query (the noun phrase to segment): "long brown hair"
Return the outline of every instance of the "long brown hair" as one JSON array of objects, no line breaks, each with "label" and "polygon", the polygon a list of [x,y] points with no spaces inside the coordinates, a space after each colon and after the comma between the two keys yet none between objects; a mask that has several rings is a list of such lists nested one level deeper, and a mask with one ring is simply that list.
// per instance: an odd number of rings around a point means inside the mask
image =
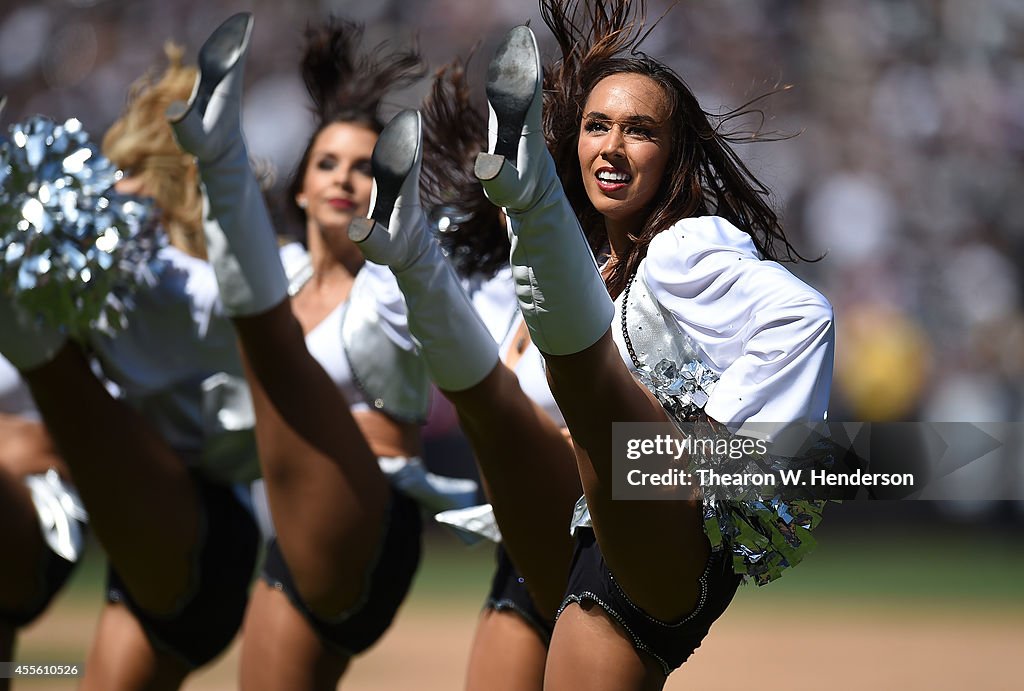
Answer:
[{"label": "long brown hair", "polygon": [[387,52],[388,44],[380,44],[366,52],[360,52],[364,31],[364,25],[330,16],[321,26],[308,25],[304,33],[305,47],[300,66],[301,75],[310,99],[315,122],[315,129],[289,182],[286,203],[288,210],[305,226],[305,213],[294,200],[302,188],[311,150],[319,133],[334,122],[360,125],[378,134],[384,126],[378,111],[384,96],[393,89],[413,83],[425,73],[425,67],[416,48]]},{"label": "long brown hair", "polygon": [[759,111],[746,109],[761,98],[718,117],[703,110],[688,85],[670,68],[638,49],[660,20],[646,27],[646,0],[541,0],[541,13],[561,49],[561,58],[545,71],[544,131],[564,188],[595,254],[602,252],[608,243],[603,218],[590,202],[584,189],[577,150],[580,125],[586,100],[598,81],[615,74],[628,73],[647,76],[661,87],[669,100],[673,137],[668,169],[643,225],[630,235],[632,250],[606,269],[606,282],[612,295],[620,294],[642,260],[653,237],[683,218],[712,214],[721,216],[749,234],[764,258],[786,261],[804,259],[786,239],[777,215],[769,203],[770,190],[755,177],[729,145],[738,141],[771,140],[757,132],[740,136],[723,132],[723,126],[733,120]]},{"label": "long brown hair", "polygon": [[501,211],[487,199],[473,169],[476,155],[487,146],[487,120],[483,111],[472,104],[465,70],[471,56],[464,59],[457,58],[436,72],[431,90],[423,102],[424,144],[421,192],[425,203],[439,213],[448,213],[450,224],[438,237],[459,275],[465,276],[480,272],[489,278],[508,263],[510,245],[501,221]]}]

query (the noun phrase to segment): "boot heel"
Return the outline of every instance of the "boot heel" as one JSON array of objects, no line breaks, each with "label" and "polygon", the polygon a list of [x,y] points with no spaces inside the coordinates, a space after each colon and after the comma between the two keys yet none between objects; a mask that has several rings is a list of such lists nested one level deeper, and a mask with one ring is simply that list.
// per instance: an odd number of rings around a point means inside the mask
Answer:
[{"label": "boot heel", "polygon": [[376,194],[369,218],[357,218],[350,223],[349,238],[356,242],[365,242],[377,224],[387,229],[403,185],[415,166],[419,151],[419,113],[414,110],[404,110],[394,117],[383,130],[373,150],[371,165]]},{"label": "boot heel", "polygon": [[[514,165],[517,158],[519,143],[528,110],[532,103],[541,74],[538,67],[537,48],[533,34],[527,26],[520,26],[509,32],[497,50],[488,68],[486,89],[487,97],[497,119],[497,138],[492,155],[503,157]],[[493,167],[492,163],[486,165],[487,170]],[[497,175],[496,170],[490,177]]]},{"label": "boot heel", "polygon": [[201,48],[198,58],[200,77],[194,102],[200,114],[204,114],[210,99],[217,86],[234,67],[240,58],[244,55],[253,24],[253,17],[251,13],[242,12],[234,15],[221,24]]},{"label": "boot heel", "polygon": [[502,169],[505,161],[505,157],[499,155],[480,152],[477,156],[474,166],[474,173],[478,180],[487,182],[494,179],[498,176]]},{"label": "boot heel", "polygon": [[187,102],[177,101],[171,103],[165,112],[165,116],[171,124],[180,124],[192,110],[196,110],[200,120],[204,117],[211,98],[218,85],[228,75],[245,53],[253,25],[252,13],[243,13],[233,15],[219,26],[201,48],[198,59],[199,77],[192,94]]}]

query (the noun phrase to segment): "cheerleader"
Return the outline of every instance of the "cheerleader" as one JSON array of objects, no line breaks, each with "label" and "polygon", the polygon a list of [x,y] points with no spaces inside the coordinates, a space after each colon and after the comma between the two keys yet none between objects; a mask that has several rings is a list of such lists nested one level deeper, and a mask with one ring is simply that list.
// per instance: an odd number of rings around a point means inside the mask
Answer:
[{"label": "cheerleader", "polygon": [[[23,381],[7,360],[0,358],[0,523],[5,527],[0,537],[0,553],[4,554],[7,567],[0,575],[0,660],[13,661],[17,630],[29,624],[42,614],[67,580],[81,557],[86,536],[87,516],[69,479],[67,469],[56,452]],[[7,691],[9,680],[1,679],[0,689]]]},{"label": "cheerleader", "polygon": [[[554,617],[563,595],[570,554],[566,523],[581,491],[562,417],[547,385],[540,353],[532,343],[516,302],[501,211],[487,201],[473,173],[474,157],[486,140],[486,118],[471,106],[463,64],[457,60],[439,72],[423,108],[422,189],[432,216],[445,215],[440,240],[476,315],[467,310],[458,283],[428,232],[422,214],[401,214],[411,225],[391,226],[418,258],[413,263],[382,246],[387,230],[381,226],[359,245],[371,260],[389,262],[410,305],[410,325],[443,393],[454,405],[477,458],[491,507],[439,515],[444,522],[500,538],[495,575],[476,630],[467,673],[466,689],[540,689]],[[398,117],[378,144],[375,156],[384,160],[388,147],[415,152],[419,146],[417,128],[406,129],[404,136],[395,137],[412,115]],[[454,382],[451,374],[482,355],[490,356],[469,380]],[[397,206],[405,207],[414,194],[418,168],[415,156],[406,178],[410,181]],[[446,313],[457,339],[447,339],[435,325],[439,313]],[[388,196],[385,182],[378,178],[377,191]]]},{"label": "cheerleader", "polygon": [[[125,111],[104,137],[106,157],[126,172],[119,191],[151,197],[169,245],[159,251],[153,264],[154,283],[139,286],[125,329],[110,335],[95,330],[84,343],[67,338],[64,331],[18,317],[11,302],[2,304],[0,351],[20,370],[89,511],[90,521],[110,561],[107,598],[85,667],[82,689],[176,689],[191,671],[211,661],[231,643],[241,623],[259,543],[256,525],[238,485],[252,479],[258,470],[252,433],[246,426],[246,396],[234,334],[221,309],[200,226],[201,202],[194,163],[179,151],[161,114],[170,102],[188,96],[196,72],[180,63],[181,49],[168,46],[169,68],[159,78],[145,77],[132,87]],[[106,382],[112,382],[121,394],[112,396]],[[93,357],[102,371],[103,379],[93,371]]]},{"label": "cheerleader", "polygon": [[[0,576],[0,660],[13,661],[17,630],[33,621],[43,612],[69,577],[83,550],[86,534],[87,516],[69,479],[67,468],[57,454],[27,387],[16,369],[4,358],[0,356],[0,523],[6,527],[0,536],[0,554],[4,554],[8,567]],[[0,691],[6,691],[10,681],[0,678]],[[0,96],[0,115],[4,109],[6,97]]]},{"label": "cheerleader", "polygon": [[360,27],[335,20],[308,30],[302,72],[318,120],[290,187],[290,199],[305,228],[308,251],[282,265],[275,247],[274,231],[250,169],[239,118],[243,68],[252,25],[251,16],[242,14],[225,21],[199,52],[201,72],[192,99],[169,112],[179,143],[196,156],[209,205],[206,232],[221,293],[240,340],[254,400],[257,437],[269,505],[276,532],[245,628],[240,682],[244,689],[334,689],[352,657],[372,646],[386,630],[407,593],[420,558],[420,503],[434,511],[468,504],[475,495],[475,484],[453,483],[426,473],[419,459],[418,427],[425,417],[429,383],[408,332],[402,298],[386,268],[366,264],[345,233],[353,218],[366,213],[371,193],[370,158],[381,128],[376,109],[385,91],[421,75],[419,56],[411,52],[357,54]]},{"label": "cheerleader", "polygon": [[[633,375],[652,371],[657,349],[646,346],[665,336],[675,352],[711,372],[691,419],[746,435],[758,423],[822,422],[826,414],[834,345],[831,305],[820,294],[794,277],[773,259],[795,255],[765,197],[764,187],[748,172],[675,72],[636,49],[642,35],[643,3],[603,2],[593,8],[570,0],[542,0],[542,12],[561,49],[561,59],[546,76],[544,92],[535,38],[526,26],[510,32],[489,69],[488,100],[493,115],[488,150],[477,159],[476,171],[491,202],[506,208],[517,296],[531,335],[544,357],[552,390],[573,437],[584,494],[573,517],[575,548],[566,594],[553,636],[544,683],[551,688],[638,689],[661,688],[667,675],[685,661],[729,603],[742,576],[763,582],[779,573],[760,574],[758,562],[777,568],[797,561],[784,543],[757,554],[705,527],[717,520],[725,527],[756,509],[746,505],[706,506],[696,491],[685,501],[612,501],[612,422],[669,422],[656,386],[644,387]],[[786,524],[795,539],[807,537],[807,526]]]}]

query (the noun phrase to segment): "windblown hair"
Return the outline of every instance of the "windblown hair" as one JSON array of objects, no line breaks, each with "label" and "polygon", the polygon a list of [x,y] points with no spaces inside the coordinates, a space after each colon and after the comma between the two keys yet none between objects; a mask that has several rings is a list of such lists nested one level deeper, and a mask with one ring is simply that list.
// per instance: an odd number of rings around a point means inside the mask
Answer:
[{"label": "windblown hair", "polygon": [[305,49],[300,65],[301,76],[311,100],[315,129],[291,178],[288,187],[287,208],[304,223],[306,213],[293,201],[301,189],[313,144],[322,130],[335,122],[359,125],[379,134],[384,126],[378,111],[383,98],[390,90],[413,83],[426,72],[417,49],[387,52],[387,44],[381,44],[366,53],[359,52],[364,32],[362,24],[330,17],[321,26],[308,25],[305,31]]},{"label": "windblown hair", "polygon": [[171,102],[188,100],[197,76],[196,67],[182,65],[183,48],[168,41],[164,48],[169,65],[158,79],[152,71],[131,84],[125,108],[119,119],[107,130],[102,143],[102,153],[128,175],[138,179],[146,194],[154,198],[162,225],[172,245],[196,257],[206,258],[206,247],[202,224],[202,199],[197,168],[192,156],[180,151],[164,113]]},{"label": "windblown hair", "polygon": [[718,214],[749,234],[763,257],[783,261],[804,259],[786,238],[777,215],[769,203],[770,190],[755,177],[732,149],[730,143],[779,139],[761,134],[759,126],[754,132],[732,134],[723,130],[731,121],[751,115],[763,122],[763,112],[749,108],[768,93],[718,117],[703,110],[691,90],[673,70],[638,49],[661,19],[646,27],[646,0],[541,0],[542,16],[558,43],[562,57],[545,71],[544,131],[564,188],[595,254],[602,252],[608,244],[603,218],[590,202],[584,188],[577,151],[580,125],[587,98],[598,82],[611,75],[627,73],[647,76],[662,88],[670,103],[669,117],[673,136],[668,168],[642,226],[630,235],[632,250],[605,269],[606,282],[612,295],[620,294],[646,254],[652,238],[681,219],[708,214]]},{"label": "windblown hair", "polygon": [[470,90],[466,76],[467,60],[456,59],[436,72],[431,90],[422,105],[424,144],[421,193],[425,203],[434,209],[433,215],[446,214],[451,223],[438,237],[458,273],[464,276],[480,273],[490,278],[502,267],[507,265],[510,247],[502,222],[501,211],[486,198],[473,170],[476,155],[487,146],[487,122],[485,114],[471,103]]}]

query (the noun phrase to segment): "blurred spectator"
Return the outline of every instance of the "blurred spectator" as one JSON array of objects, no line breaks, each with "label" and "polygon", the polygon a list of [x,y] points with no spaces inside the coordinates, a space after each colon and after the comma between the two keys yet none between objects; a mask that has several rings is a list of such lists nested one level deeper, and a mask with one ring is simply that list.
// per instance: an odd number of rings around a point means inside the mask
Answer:
[{"label": "blurred spectator", "polygon": [[[795,87],[760,103],[769,117],[763,130],[800,135],[780,143],[739,148],[746,160],[779,194],[776,199],[798,248],[809,256],[827,252],[824,262],[795,266],[834,302],[838,327],[851,337],[838,343],[839,370],[833,414],[897,419],[940,407],[936,401],[949,393],[948,380],[965,376],[989,391],[985,409],[1000,420],[1021,420],[1024,383],[1024,316],[1021,295],[1024,279],[1024,125],[1024,4],[1016,0],[835,0],[824,4],[789,0],[694,0],[677,5],[663,21],[673,29],[655,32],[650,51],[666,58],[713,112],[725,112],[783,84]],[[197,47],[211,25],[233,11],[252,9],[257,21],[247,75],[246,129],[254,152],[285,173],[294,163],[284,152],[300,151],[310,122],[302,107],[295,64],[301,27],[331,11],[365,21],[370,41],[407,36],[418,30],[424,54],[439,64],[481,42],[484,56],[510,24],[538,18],[537,3],[506,0],[308,0],[205,3],[198,0],[115,2],[111,0],[7,0],[0,12],[0,91],[9,94],[8,122],[39,111],[58,119],[78,116],[90,131],[103,131],[120,111],[125,85],[157,55],[166,36]],[[670,0],[649,0],[651,18],[660,17]],[[1021,464],[1021,448],[1007,450],[1008,463]],[[487,62],[479,58],[469,66],[479,77]],[[965,398],[960,419],[976,418]],[[552,54],[549,38],[540,32],[543,53]]]}]

